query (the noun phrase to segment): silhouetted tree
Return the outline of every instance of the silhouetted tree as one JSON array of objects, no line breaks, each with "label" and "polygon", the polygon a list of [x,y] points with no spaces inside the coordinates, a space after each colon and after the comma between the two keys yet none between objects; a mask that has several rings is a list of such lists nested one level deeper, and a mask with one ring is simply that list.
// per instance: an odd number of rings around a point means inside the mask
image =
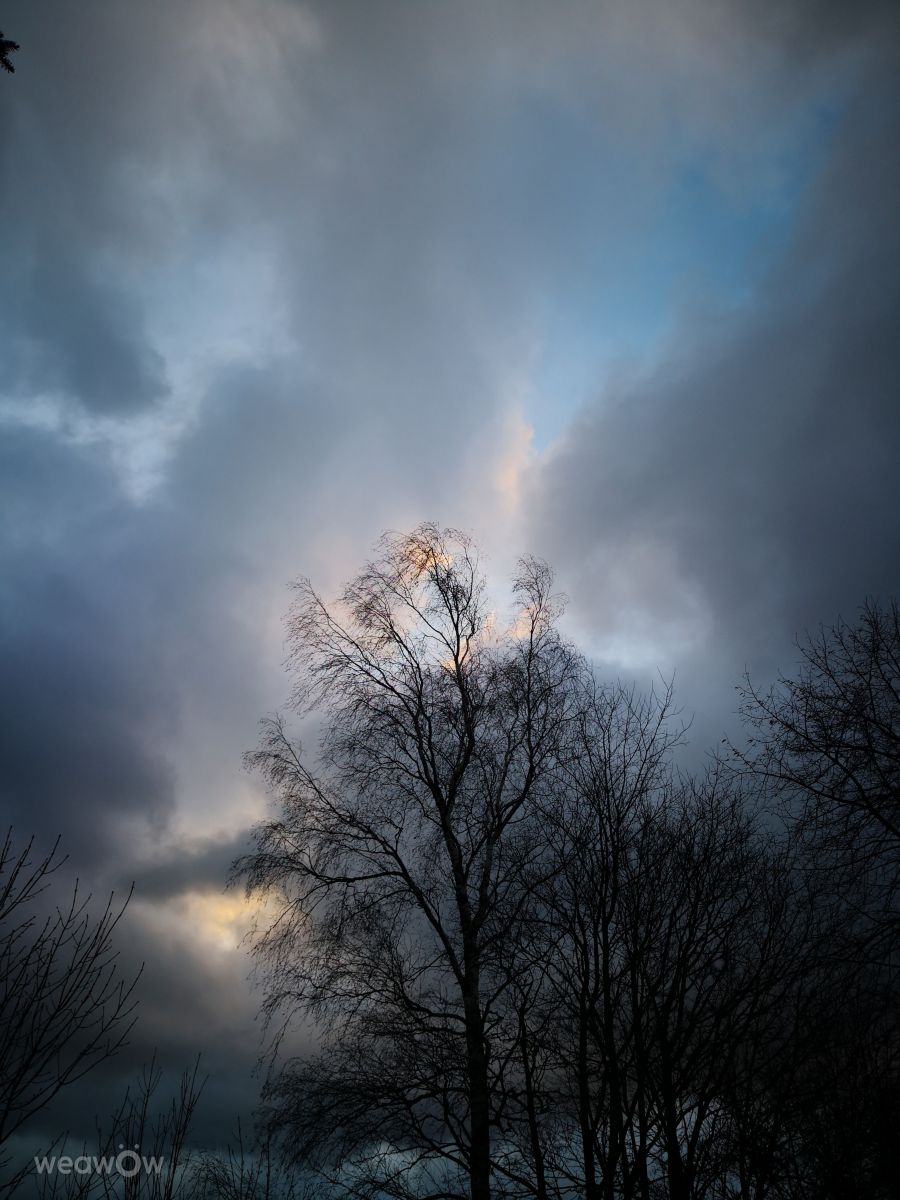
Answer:
[{"label": "silhouetted tree", "polygon": [[738,754],[743,766],[765,784],[809,849],[809,869],[817,871],[861,917],[854,928],[865,944],[863,957],[889,959],[898,951],[900,864],[900,612],[895,602],[885,609],[869,601],[855,626],[841,621],[800,643],[801,661],[796,676],[782,676],[771,690],[761,691],[748,680],[742,690],[742,712],[750,730],[749,750]]},{"label": "silhouetted tree", "polygon": [[747,1186],[730,1194],[759,1199],[776,1177],[786,1126],[773,1094],[790,1087],[791,1059],[785,1055],[795,1036],[810,909],[797,897],[789,850],[761,827],[745,798],[718,764],[696,780],[673,773],[671,751],[683,732],[670,721],[671,691],[658,698],[615,687],[600,689],[583,713],[578,739],[569,744],[565,785],[541,814],[554,869],[540,886],[535,921],[514,953],[530,949],[536,971],[542,963],[543,995],[526,1013],[529,1047],[550,1048],[553,1067],[545,1065],[535,1111],[545,1114],[537,1127],[548,1195],[578,1195],[590,1200],[720,1195],[743,1175]]},{"label": "silhouetted tree", "polygon": [[[265,723],[262,747],[249,758],[275,791],[279,812],[256,830],[256,851],[237,865],[237,877],[270,901],[255,945],[276,1052],[287,1024],[299,1014],[316,1025],[319,1052],[274,1064],[265,1092],[269,1125],[291,1160],[312,1166],[337,1194],[361,1198],[593,1200],[887,1200],[894,1176],[893,1116],[900,1108],[896,923],[900,620],[869,605],[858,629],[841,625],[804,646],[804,669],[766,693],[744,691],[752,738],[734,770],[718,759],[694,776],[675,770],[672,752],[683,736],[669,687],[658,694],[598,682],[585,661],[557,634],[549,569],[526,559],[515,582],[518,618],[500,632],[487,608],[476,552],[465,536],[427,526],[382,541],[380,555],[329,606],[304,581],[289,623],[298,710],[323,720],[318,757],[307,757],[278,718]],[[260,1159],[248,1170],[218,1162],[230,1189],[255,1186]],[[774,795],[786,820],[780,829],[764,810]]]},{"label": "silhouetted tree", "polygon": [[266,1011],[270,1018],[300,1011],[315,1019],[326,1048],[314,1061],[286,1064],[267,1092],[294,1149],[341,1177],[356,1195],[453,1195],[488,1200],[492,1187],[492,1134],[501,1119],[504,1022],[500,999],[510,984],[503,950],[516,923],[539,833],[529,818],[532,802],[557,765],[578,658],[558,638],[549,570],[531,559],[523,562],[514,587],[520,610],[513,628],[499,633],[487,608],[477,555],[466,536],[425,524],[410,535],[384,538],[380,557],[345,589],[338,604],[329,606],[304,581],[290,622],[293,664],[300,676],[295,701],[304,710],[320,707],[326,719],[319,764],[312,767],[278,720],[267,722],[262,748],[250,758],[277,792],[281,815],[256,831],[257,851],[239,865],[249,891],[268,894],[277,915],[259,935],[257,950],[267,983]]},{"label": "silhouetted tree", "polygon": [[[155,1059],[145,1066],[134,1087],[129,1087],[115,1112],[104,1122],[97,1121],[97,1134],[93,1147],[84,1142],[76,1151],[65,1154],[69,1161],[65,1174],[58,1169],[60,1155],[66,1144],[53,1148],[53,1168],[42,1171],[38,1177],[39,1200],[193,1200],[208,1195],[204,1158],[188,1148],[191,1125],[205,1082],[199,1078],[199,1059],[182,1073],[177,1090],[164,1105],[159,1105],[157,1097],[163,1074]],[[119,1172],[115,1162],[120,1150],[134,1151],[142,1161],[138,1164],[132,1156],[122,1162],[127,1174]]]},{"label": "silhouetted tree", "polygon": [[534,890],[536,900],[510,954],[531,959],[532,975],[541,981],[530,1005],[522,1010],[522,1057],[542,1055],[543,1069],[530,1106],[545,1119],[536,1121],[533,1139],[538,1147],[550,1195],[566,1180],[589,1200],[616,1194],[630,1195],[637,1175],[648,1172],[648,1099],[638,1062],[642,1049],[633,994],[627,912],[630,875],[642,830],[658,811],[670,773],[669,754],[683,730],[670,724],[672,693],[644,698],[621,686],[598,687],[590,677],[584,681],[577,720],[571,724],[556,787],[538,801],[546,864]]},{"label": "silhouetted tree", "polygon": [[284,1165],[270,1130],[265,1130],[255,1138],[248,1138],[239,1124],[235,1137],[224,1152],[209,1152],[203,1156],[199,1171],[200,1193],[211,1200],[327,1200],[327,1193],[323,1191],[321,1180],[304,1178],[291,1168]]},{"label": "silhouetted tree", "polygon": [[[17,852],[11,829],[0,847],[0,1148],[65,1087],[74,1083],[122,1047],[133,1024],[135,980],[121,977],[113,936],[130,897],[116,908],[112,895],[98,916],[90,912],[90,895],[82,896],[77,880],[65,896],[54,897],[61,887],[54,877],[65,860],[58,854],[58,842],[43,858],[33,856],[33,839]],[[7,1179],[4,1185],[11,1190],[16,1179]]]},{"label": "silhouetted tree", "polygon": [[855,625],[842,620],[800,642],[800,668],[764,692],[748,680],[742,690],[743,714],[750,728],[749,746],[734,753],[740,770],[759,786],[786,823],[817,931],[803,951],[815,997],[806,999],[807,1029],[798,1026],[790,1051],[794,1083],[787,1107],[794,1148],[792,1166],[797,1196],[815,1195],[832,1200],[893,1197],[899,1168],[894,1136],[885,1131],[900,1108],[900,690],[900,613],[895,602],[884,608],[867,601]]}]

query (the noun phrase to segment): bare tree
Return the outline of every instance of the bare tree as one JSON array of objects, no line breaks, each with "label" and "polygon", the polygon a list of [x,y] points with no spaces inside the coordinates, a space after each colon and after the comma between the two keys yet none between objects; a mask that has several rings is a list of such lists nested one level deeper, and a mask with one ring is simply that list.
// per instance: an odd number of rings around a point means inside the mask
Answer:
[{"label": "bare tree", "polygon": [[529,927],[520,930],[512,955],[529,958],[541,984],[523,1008],[522,1060],[540,1064],[527,1113],[534,1114],[534,1197],[583,1196],[587,1200],[647,1200],[657,1196],[693,1200],[712,1194],[761,1200],[777,1177],[787,1126],[784,1102],[795,1067],[791,1054],[804,1013],[798,1002],[805,967],[810,908],[798,900],[790,850],[757,824],[752,807],[717,763],[697,780],[674,773],[670,754],[684,730],[672,717],[671,688],[654,697],[616,686],[592,689],[569,743],[559,789],[541,806],[547,856],[554,864],[536,887]]},{"label": "bare tree", "polygon": [[625,920],[629,867],[643,824],[652,818],[670,773],[669,756],[683,729],[672,722],[672,691],[645,698],[620,685],[602,687],[586,680],[577,719],[572,725],[556,788],[542,800],[540,819],[548,865],[536,886],[530,927],[521,929],[516,955],[530,954],[543,985],[523,1017],[523,1057],[541,1047],[555,1065],[544,1065],[538,1102],[531,1103],[546,1116],[538,1133],[547,1195],[571,1186],[588,1200],[634,1193],[636,1176],[647,1169],[649,1131],[646,1102],[635,1065],[641,1047],[635,1026]]},{"label": "bare tree", "polygon": [[501,1121],[504,1018],[500,1000],[510,983],[502,951],[519,914],[523,875],[537,854],[532,804],[556,768],[579,658],[558,638],[549,569],[533,560],[524,561],[514,587],[519,609],[513,628],[499,633],[486,604],[477,553],[464,535],[425,524],[410,535],[385,537],[378,558],[347,586],[337,604],[328,606],[304,581],[289,624],[299,709],[323,713],[325,729],[315,770],[278,720],[266,723],[262,748],[249,758],[276,790],[281,816],[256,830],[257,850],[237,867],[249,891],[266,893],[275,904],[275,918],[259,932],[256,949],[267,986],[265,1010],[271,1021],[301,1011],[315,1020],[326,1049],[317,1059],[286,1063],[267,1093],[294,1147],[356,1195],[488,1197],[501,1183],[492,1167],[492,1133]]},{"label": "bare tree", "polygon": [[[639,937],[635,952],[645,1016],[646,1076],[652,1126],[658,1129],[670,1200],[691,1200],[707,1195],[743,1165],[735,1151],[735,1131],[750,1129],[755,1075],[786,1047],[775,1031],[785,1028],[790,1039],[797,1030],[790,1013],[804,960],[797,958],[806,932],[802,909],[795,905],[794,879],[783,846],[758,826],[752,807],[716,764],[700,779],[681,780],[651,829],[650,841],[633,877]],[[739,1195],[759,1199],[772,1181],[774,1165],[758,1143],[753,1178]],[[776,1145],[782,1128],[773,1120],[765,1136]],[[784,1057],[779,1067],[789,1075],[791,1062]],[[763,1127],[758,1120],[752,1126],[758,1140]]]},{"label": "bare tree", "polygon": [[582,696],[550,787],[539,798],[544,854],[508,948],[511,984],[506,993],[510,1024],[520,1023],[516,1059],[504,1073],[506,1135],[519,1149],[521,1194],[544,1200],[582,1196],[589,1200],[776,1200],[890,1195],[891,1116],[899,1107],[897,995],[884,971],[874,980],[835,949],[851,945],[857,895],[844,877],[813,869],[804,821],[778,831],[760,810],[760,796],[717,760],[695,778],[673,772],[670,751],[682,732],[667,720],[672,694],[645,698],[619,687],[604,687]]},{"label": "bare tree", "polygon": [[321,1179],[304,1179],[290,1165],[286,1166],[275,1144],[271,1129],[254,1138],[249,1138],[239,1124],[234,1138],[224,1152],[210,1152],[203,1156],[200,1172],[201,1194],[214,1200],[325,1200]]},{"label": "bare tree", "polygon": [[[58,1168],[64,1144],[53,1149],[52,1167],[39,1175],[39,1200],[191,1200],[208,1194],[204,1158],[189,1149],[189,1132],[206,1081],[199,1078],[199,1059],[182,1073],[178,1087],[166,1104],[158,1105],[157,1097],[163,1074],[154,1058],[143,1070],[134,1087],[129,1087],[116,1111],[104,1122],[98,1121],[94,1146],[83,1144],[75,1155],[68,1154],[65,1172]],[[49,1168],[49,1153],[40,1157]],[[124,1149],[128,1158],[118,1157]]]},{"label": "bare tree", "polygon": [[[58,1094],[122,1048],[134,1021],[134,989],[138,978],[125,979],[119,970],[114,935],[131,895],[117,906],[112,895],[98,916],[90,911],[91,896],[82,894],[77,880],[61,902],[48,902],[59,885],[55,877],[65,860],[58,852],[58,842],[44,857],[35,857],[33,839],[16,851],[11,829],[0,847],[0,1148]],[[11,1191],[14,1178],[4,1184]]]},{"label": "bare tree", "polygon": [[748,679],[741,691],[749,745],[733,749],[738,770],[762,788],[765,798],[783,817],[815,929],[804,950],[806,976],[816,993],[805,997],[807,1031],[799,1026],[785,1059],[795,1064],[793,1092],[785,1105],[794,1148],[790,1171],[797,1196],[812,1194],[830,1197],[888,1195],[895,1148],[884,1117],[900,1108],[900,910],[900,615],[896,602],[884,607],[867,601],[855,625],[842,620],[800,642],[800,668],[792,675],[782,675],[770,690],[758,689]]},{"label": "bare tree", "polygon": [[857,932],[863,934],[867,955],[889,959],[896,954],[900,921],[897,907],[900,882],[900,612],[895,602],[885,609],[867,601],[855,626],[841,621],[800,643],[801,661],[796,676],[782,676],[768,692],[756,688],[748,678],[742,690],[742,711],[750,732],[748,749],[735,752],[744,769],[763,781],[810,849],[809,863],[858,914]]},{"label": "bare tree", "polygon": [[[319,753],[308,758],[279,719],[265,722],[262,746],[249,759],[274,789],[280,811],[256,831],[256,850],[235,868],[248,890],[270,900],[255,941],[274,1055],[265,1094],[270,1127],[293,1160],[312,1166],[337,1195],[365,1198],[587,1200],[791,1200],[846,1194],[828,1182],[841,1155],[877,1197],[890,1151],[873,1103],[894,1111],[898,1079],[895,981],[887,969],[894,944],[886,933],[863,971],[849,957],[862,901],[879,900],[867,919],[889,916],[895,870],[898,619],[868,607],[860,630],[839,629],[809,645],[802,678],[745,697],[756,734],[737,775],[718,759],[693,778],[675,771],[671,752],[682,736],[669,687],[657,695],[597,683],[583,659],[559,638],[548,568],[527,559],[514,585],[520,613],[510,629],[499,632],[487,608],[476,552],[464,536],[425,525],[408,537],[386,537],[379,557],[329,606],[304,582],[289,624],[298,710],[322,718]],[[286,1027],[297,1015],[313,1021],[318,1050],[284,1061],[276,1054]],[[763,811],[772,789],[794,819],[778,830]],[[231,1165],[230,1188],[257,1187],[255,1170]],[[865,865],[862,889],[852,874]]]}]

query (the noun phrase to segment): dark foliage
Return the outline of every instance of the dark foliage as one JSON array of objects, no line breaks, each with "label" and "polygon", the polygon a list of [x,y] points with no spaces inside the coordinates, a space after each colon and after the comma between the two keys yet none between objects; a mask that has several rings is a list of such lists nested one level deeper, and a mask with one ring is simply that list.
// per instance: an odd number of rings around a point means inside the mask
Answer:
[{"label": "dark foliage", "polygon": [[15,68],[10,59],[10,54],[18,51],[20,48],[19,44],[5,37],[2,31],[0,31],[0,67],[8,73],[15,73]]}]

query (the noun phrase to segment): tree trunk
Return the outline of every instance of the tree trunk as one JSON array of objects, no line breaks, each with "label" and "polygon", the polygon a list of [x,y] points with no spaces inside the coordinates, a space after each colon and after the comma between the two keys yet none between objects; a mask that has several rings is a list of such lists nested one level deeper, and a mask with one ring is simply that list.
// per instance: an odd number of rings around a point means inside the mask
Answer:
[{"label": "tree trunk", "polygon": [[535,1174],[535,1200],[547,1200],[544,1155],[541,1143],[535,1096],[535,1091],[532,1067],[529,1057],[528,1034],[523,1009],[519,1014],[519,1022],[528,1124]]},{"label": "tree trunk", "polygon": [[585,1200],[599,1200],[599,1192],[596,1180],[596,1165],[594,1139],[588,1058],[588,1015],[586,1009],[586,999],[582,996],[579,1015],[579,1031],[577,1073],[578,1077],[578,1104],[581,1132],[585,1193]]},{"label": "tree trunk", "polygon": [[473,978],[468,978],[464,997],[470,1129],[469,1173],[470,1177],[471,1200],[491,1200],[490,1164],[490,1107],[488,1077],[488,1060],[485,1046],[477,984],[477,969]]}]

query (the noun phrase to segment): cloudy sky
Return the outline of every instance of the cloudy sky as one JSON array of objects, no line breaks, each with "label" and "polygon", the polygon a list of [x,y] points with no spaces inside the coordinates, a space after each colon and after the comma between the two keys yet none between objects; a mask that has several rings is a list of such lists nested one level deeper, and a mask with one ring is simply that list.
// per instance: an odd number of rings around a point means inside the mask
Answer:
[{"label": "cloudy sky", "polygon": [[156,1047],[173,1070],[202,1050],[211,1076],[203,1127],[214,1138],[254,1096],[258,996],[247,983],[240,899],[221,893],[229,862],[266,806],[259,784],[241,769],[259,719],[287,697],[282,624],[290,579],[306,573],[327,593],[358,566],[381,531],[431,520],[468,529],[483,546],[498,586],[521,551],[548,558],[570,600],[566,626],[607,672],[645,680],[674,671],[698,756],[734,726],[734,686],[747,666],[759,680],[792,663],[794,633],[900,589],[900,88],[900,33],[894,4],[718,0],[320,0],[3,0],[2,29],[21,44],[14,75],[0,78],[0,198],[2,221],[0,448],[0,815],[23,833],[62,834],[74,868],[100,892],[137,880],[125,953],[146,960],[140,1024],[127,1057],[79,1092],[77,1111],[113,1106],[118,1079]]}]

